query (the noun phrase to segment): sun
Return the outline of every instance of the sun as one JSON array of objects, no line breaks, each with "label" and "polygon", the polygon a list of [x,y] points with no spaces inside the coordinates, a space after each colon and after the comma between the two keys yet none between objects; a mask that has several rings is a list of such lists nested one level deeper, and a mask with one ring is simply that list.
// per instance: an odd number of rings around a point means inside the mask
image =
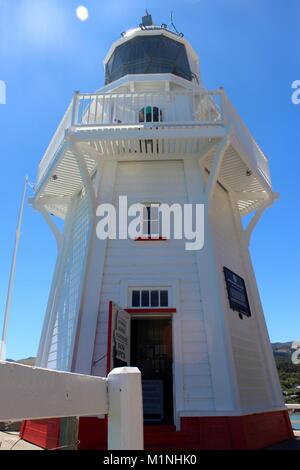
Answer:
[{"label": "sun", "polygon": [[81,5],[77,7],[76,12],[77,18],[81,21],[86,21],[89,17],[89,13],[88,9],[84,6]]}]

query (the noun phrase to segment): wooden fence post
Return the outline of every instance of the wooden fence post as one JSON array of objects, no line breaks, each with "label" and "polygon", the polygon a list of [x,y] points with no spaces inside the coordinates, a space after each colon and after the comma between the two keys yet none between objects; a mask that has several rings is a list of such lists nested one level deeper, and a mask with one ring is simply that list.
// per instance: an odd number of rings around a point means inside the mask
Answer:
[{"label": "wooden fence post", "polygon": [[79,417],[68,417],[66,418],[60,418],[60,430],[59,445],[59,449],[64,450],[77,450],[78,446]]},{"label": "wooden fence post", "polygon": [[141,373],[137,368],[131,367],[116,368],[105,378],[31,367],[14,363],[0,362],[0,421],[21,421],[25,419],[47,419],[55,417],[61,417],[60,441],[59,448],[70,449],[76,449],[78,440],[78,416],[96,416],[108,413],[108,450],[143,450],[143,414]]},{"label": "wooden fence post", "polygon": [[141,373],[136,367],[121,367],[112,370],[108,376],[108,399],[109,403],[108,418],[108,450],[144,450],[143,422],[143,413],[142,394]]}]

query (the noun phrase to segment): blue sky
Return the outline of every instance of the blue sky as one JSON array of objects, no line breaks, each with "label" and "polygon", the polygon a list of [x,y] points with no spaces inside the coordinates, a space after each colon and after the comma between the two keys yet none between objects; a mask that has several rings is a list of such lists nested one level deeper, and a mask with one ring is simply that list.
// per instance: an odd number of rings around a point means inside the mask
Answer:
[{"label": "blue sky", "polygon": [[[147,0],[6,0],[0,0],[0,79],[7,83],[7,105],[0,105],[0,154],[2,173],[0,196],[2,211],[0,237],[0,324],[2,325],[17,216],[25,174],[29,174],[31,182],[35,177],[38,163],[71,98],[73,91],[92,92],[103,84],[102,60],[111,44],[125,30],[137,26],[147,6],[158,24],[169,23],[170,11],[174,10],[174,18],[177,28],[183,32],[200,56],[202,76],[208,88],[215,88],[222,85],[270,160],[270,165],[274,190],[280,192],[281,198],[262,218],[252,238],[251,251],[270,335],[272,341],[286,341],[300,338],[300,271],[299,234],[300,106],[291,104],[291,83],[300,77],[299,33],[300,11],[300,0]],[[36,354],[56,253],[55,242],[41,215],[26,206],[17,269],[7,347],[7,357],[18,358]],[[89,21],[79,22],[74,12],[80,3],[89,8]]]}]

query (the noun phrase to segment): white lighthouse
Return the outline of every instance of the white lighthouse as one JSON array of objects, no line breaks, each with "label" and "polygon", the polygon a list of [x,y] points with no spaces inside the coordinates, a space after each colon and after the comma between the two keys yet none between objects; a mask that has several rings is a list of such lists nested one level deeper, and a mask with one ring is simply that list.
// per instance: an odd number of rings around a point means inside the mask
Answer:
[{"label": "white lighthouse", "polygon": [[[33,207],[43,214],[57,242],[57,259],[38,354],[38,366],[103,376],[114,366],[125,364],[139,367],[142,372],[146,449],[255,449],[289,438],[292,432],[284,404],[249,253],[251,233],[264,210],[274,202],[267,158],[257,144],[222,89],[207,90],[202,82],[198,56],[183,35],[169,31],[165,25],[155,26],[147,14],[139,27],[126,33],[112,45],[105,59],[105,85],[95,93],[76,93],[39,166]],[[186,250],[186,240],[164,235],[158,213],[161,205],[204,205],[204,243],[201,249]],[[129,205],[142,204],[145,208],[140,236],[133,238],[100,239],[97,235],[98,207],[104,204],[119,208],[120,197],[125,196]],[[106,421],[100,417],[80,419],[80,448],[105,448]],[[23,438],[33,441],[37,439],[47,447],[57,447],[59,420],[26,422],[23,427]],[[245,229],[241,220],[248,214],[254,214]],[[56,217],[64,221],[63,231],[56,224]]]}]

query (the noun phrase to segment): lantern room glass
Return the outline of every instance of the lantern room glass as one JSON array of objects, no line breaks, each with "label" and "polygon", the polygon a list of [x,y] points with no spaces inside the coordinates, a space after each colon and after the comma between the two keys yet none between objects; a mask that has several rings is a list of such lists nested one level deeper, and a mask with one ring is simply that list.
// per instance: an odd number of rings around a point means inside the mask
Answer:
[{"label": "lantern room glass", "polygon": [[117,47],[106,65],[106,71],[105,84],[108,84],[126,75],[131,74],[171,73],[187,80],[192,81],[192,75],[185,47],[182,43],[162,35],[152,35],[150,36],[139,36],[132,39]]}]

